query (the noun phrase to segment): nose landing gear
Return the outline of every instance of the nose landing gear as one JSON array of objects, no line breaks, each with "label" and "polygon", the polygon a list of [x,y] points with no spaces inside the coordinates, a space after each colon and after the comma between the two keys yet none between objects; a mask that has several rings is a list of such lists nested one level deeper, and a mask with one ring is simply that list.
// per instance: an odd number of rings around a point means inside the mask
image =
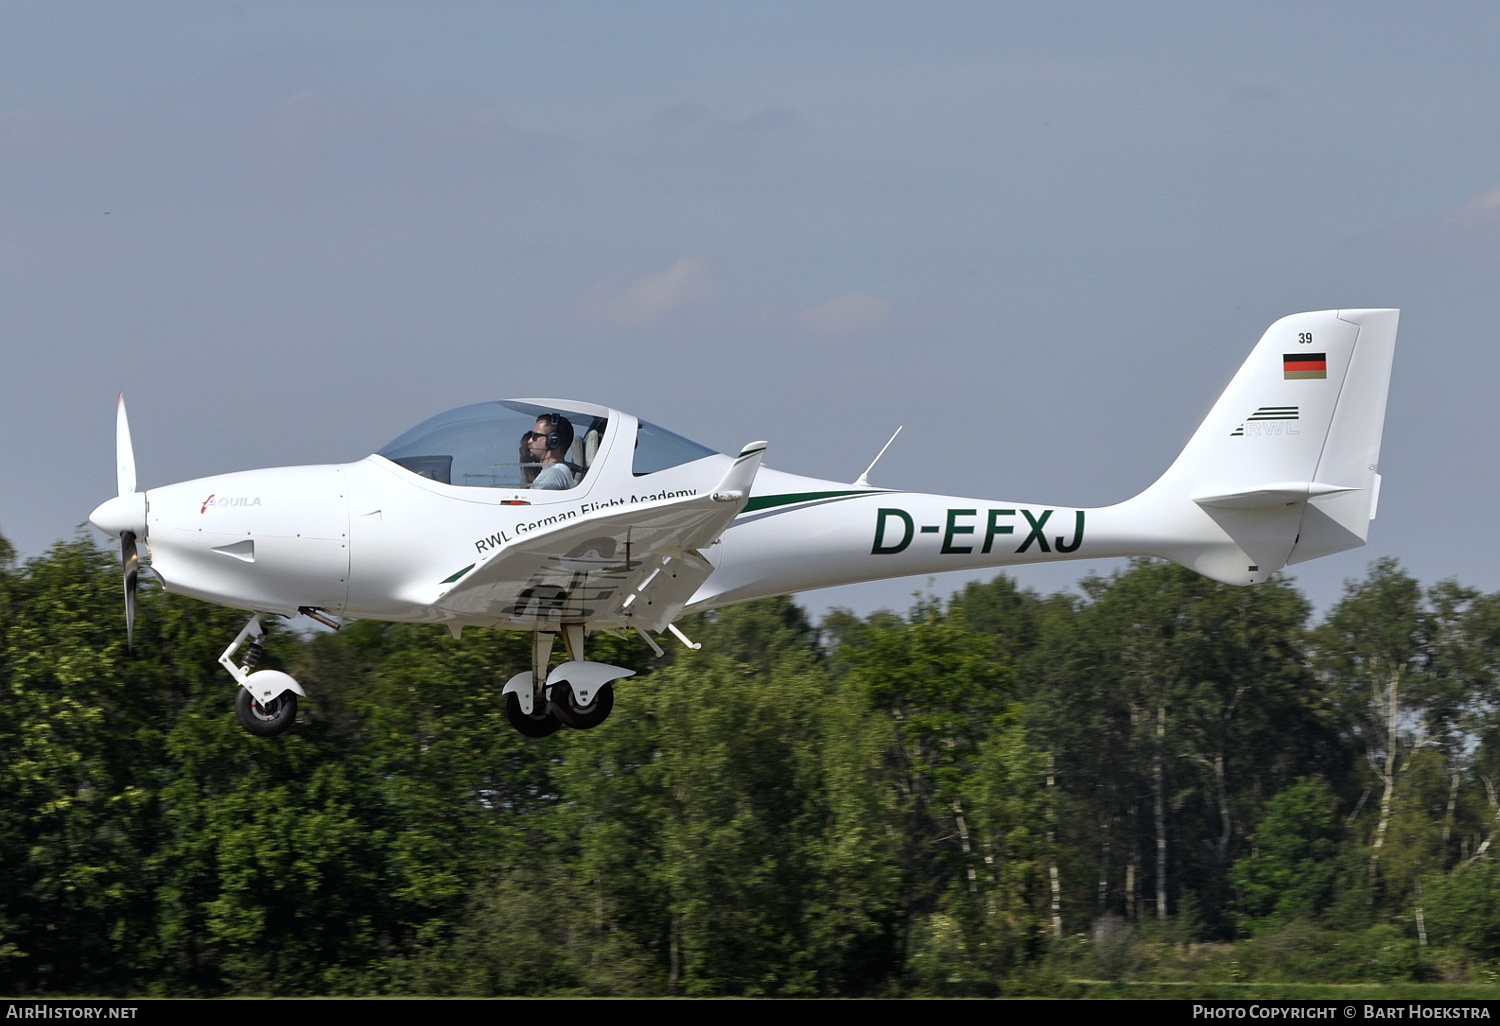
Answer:
[{"label": "nose landing gear", "polygon": [[[261,657],[264,631],[257,614],[251,619],[218,660],[240,685],[235,704],[236,716],[240,724],[247,732],[259,737],[275,737],[286,731],[296,720],[298,696],[306,697],[305,692],[295,679],[288,674],[275,670],[262,670],[251,672]],[[234,664],[233,655],[247,639],[253,639],[246,651],[243,666]]]}]

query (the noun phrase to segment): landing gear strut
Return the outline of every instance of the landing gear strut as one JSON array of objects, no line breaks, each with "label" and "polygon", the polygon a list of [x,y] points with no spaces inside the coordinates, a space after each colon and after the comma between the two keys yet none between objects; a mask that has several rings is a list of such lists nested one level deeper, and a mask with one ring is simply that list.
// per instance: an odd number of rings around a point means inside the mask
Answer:
[{"label": "landing gear strut", "polygon": [[[275,737],[286,731],[296,720],[298,696],[306,697],[305,692],[294,678],[279,670],[261,670],[252,672],[262,653],[261,642],[265,633],[258,614],[252,618],[223,653],[218,660],[240,685],[235,704],[236,716],[241,726],[251,734],[262,737]],[[243,665],[235,665],[233,655],[247,639],[252,639],[246,651]]]},{"label": "landing gear strut", "polygon": [[512,677],[503,690],[508,720],[517,731],[528,737],[537,738],[547,736],[564,726],[584,731],[599,726],[609,717],[614,703],[612,680],[635,675],[632,670],[582,659],[585,631],[583,624],[562,624],[560,629],[570,659],[548,673],[547,669],[557,632],[552,630],[538,630],[533,633],[532,669]]}]

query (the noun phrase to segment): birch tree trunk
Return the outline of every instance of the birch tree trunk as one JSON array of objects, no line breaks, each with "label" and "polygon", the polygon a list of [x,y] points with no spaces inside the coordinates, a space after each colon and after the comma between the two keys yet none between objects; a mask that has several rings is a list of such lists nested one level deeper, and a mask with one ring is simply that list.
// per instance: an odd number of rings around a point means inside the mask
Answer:
[{"label": "birch tree trunk", "polygon": [[1166,894],[1167,880],[1166,858],[1167,850],[1165,815],[1165,784],[1164,761],[1166,711],[1164,702],[1157,705],[1157,720],[1154,750],[1154,806],[1156,833],[1156,911],[1158,920],[1165,920],[1169,914]]},{"label": "birch tree trunk", "polygon": [[1046,782],[1048,799],[1047,804],[1048,871],[1050,887],[1050,904],[1052,933],[1053,937],[1059,939],[1063,936],[1062,927],[1060,885],[1059,872],[1056,855],[1055,772],[1055,757],[1049,752]]},{"label": "birch tree trunk", "polygon": [[1442,835],[1442,847],[1444,861],[1446,865],[1446,854],[1450,840],[1456,811],[1456,802],[1460,785],[1460,774],[1455,766],[1450,775],[1449,796],[1445,812],[1444,825]]},{"label": "birch tree trunk", "polygon": [[1402,668],[1393,668],[1386,682],[1382,693],[1377,683],[1373,702],[1382,708],[1385,739],[1384,757],[1375,767],[1383,785],[1379,818],[1372,846],[1369,868],[1369,875],[1373,884],[1378,877],[1380,856],[1391,818],[1399,761],[1399,739],[1398,735]]},{"label": "birch tree trunk", "polygon": [[1486,776],[1482,778],[1487,793],[1487,797],[1494,819],[1494,825],[1489,836],[1480,843],[1471,857],[1467,860],[1467,864],[1473,864],[1483,859],[1490,847],[1496,830],[1500,830],[1500,797],[1497,797],[1495,784],[1490,777]]}]

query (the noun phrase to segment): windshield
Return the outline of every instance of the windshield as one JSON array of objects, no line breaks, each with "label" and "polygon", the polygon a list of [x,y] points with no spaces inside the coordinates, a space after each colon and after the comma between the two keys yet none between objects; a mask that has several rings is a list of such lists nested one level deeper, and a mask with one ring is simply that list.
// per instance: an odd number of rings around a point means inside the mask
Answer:
[{"label": "windshield", "polygon": [[529,489],[534,487],[567,489],[580,485],[594,462],[607,422],[603,417],[549,409],[516,401],[481,403],[452,410],[421,423],[379,450],[378,454],[416,474],[444,484],[474,487]]}]

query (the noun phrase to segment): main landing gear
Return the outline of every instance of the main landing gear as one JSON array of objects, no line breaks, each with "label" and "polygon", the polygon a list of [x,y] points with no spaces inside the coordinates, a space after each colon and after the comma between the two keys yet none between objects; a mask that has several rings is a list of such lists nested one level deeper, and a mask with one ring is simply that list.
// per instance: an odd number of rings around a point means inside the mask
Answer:
[{"label": "main landing gear", "polygon": [[564,726],[582,730],[591,729],[603,723],[611,713],[614,703],[613,680],[635,675],[633,670],[582,659],[585,631],[583,624],[559,625],[569,659],[548,673],[547,668],[557,632],[540,630],[533,633],[532,669],[511,677],[503,690],[507,719],[519,733],[532,738],[546,737]]},{"label": "main landing gear", "polygon": [[[581,624],[565,624],[553,629],[533,632],[532,669],[513,676],[502,691],[508,721],[519,733],[532,738],[546,737],[565,727],[584,731],[601,725],[610,715],[614,705],[613,681],[634,675],[634,670],[582,659],[586,627]],[[260,737],[276,737],[289,729],[296,720],[299,697],[307,697],[301,685],[289,674],[271,669],[256,670],[265,634],[259,615],[253,616],[218,660],[240,685],[235,701],[236,719],[247,732]],[[548,672],[550,655],[560,632],[570,659]],[[315,610],[300,610],[332,627],[338,625]],[[241,663],[237,664],[233,657],[248,642]]]},{"label": "main landing gear", "polygon": [[[296,721],[298,697],[306,697],[305,692],[295,679],[288,674],[275,670],[254,670],[262,653],[261,641],[265,634],[259,615],[255,615],[224,652],[218,660],[240,685],[235,702],[236,716],[241,726],[251,734],[262,737],[275,737],[286,731]],[[251,639],[243,660],[243,665],[236,665],[232,657],[247,639]]]}]

